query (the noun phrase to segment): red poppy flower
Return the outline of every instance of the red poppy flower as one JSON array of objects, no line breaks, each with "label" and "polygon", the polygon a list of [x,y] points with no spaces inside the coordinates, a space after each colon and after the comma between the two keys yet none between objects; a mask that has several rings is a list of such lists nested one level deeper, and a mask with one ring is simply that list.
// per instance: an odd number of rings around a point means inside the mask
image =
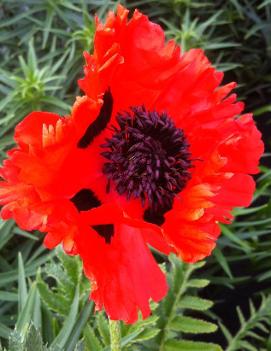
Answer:
[{"label": "red poppy flower", "polygon": [[92,297],[98,309],[104,308],[111,319],[121,319],[129,323],[136,321],[140,309],[144,318],[150,314],[149,300],[159,301],[167,292],[165,277],[150,252],[149,245],[166,254],[174,252],[187,262],[195,262],[210,254],[220,233],[219,222],[228,223],[232,220],[231,210],[237,206],[249,206],[255,186],[251,175],[258,172],[258,161],[263,151],[263,142],[250,114],[240,115],[244,104],[236,101],[236,95],[231,93],[236,83],[220,86],[224,74],[213,68],[201,50],[197,49],[182,53],[174,41],[166,42],[161,28],[138,11],[128,20],[128,10],[119,5],[116,15],[110,12],[104,25],[97,20],[93,55],[86,53],[85,77],[78,83],[86,95],[76,99],[71,116],[64,118],[52,113],[33,112],[16,127],[15,135],[16,147],[9,152],[1,170],[0,196],[2,219],[14,218],[20,227],[29,230],[37,229],[46,233],[45,246],[52,248],[61,243],[68,254],[79,254],[83,262],[85,273],[92,283]]}]

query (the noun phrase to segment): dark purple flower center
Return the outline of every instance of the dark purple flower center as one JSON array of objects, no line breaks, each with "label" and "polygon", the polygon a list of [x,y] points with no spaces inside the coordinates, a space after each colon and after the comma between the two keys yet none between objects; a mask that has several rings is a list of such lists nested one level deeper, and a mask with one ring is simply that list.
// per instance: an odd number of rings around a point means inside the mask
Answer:
[{"label": "dark purple flower center", "polygon": [[108,185],[107,190],[110,191],[112,182],[116,191],[121,195],[125,195],[127,199],[134,198],[139,198],[146,209],[144,215],[145,220],[159,225],[163,223],[164,219],[163,215],[172,207],[173,199],[185,186],[190,177],[190,169],[192,165],[189,145],[182,129],[177,128],[167,113],[159,113],[155,111],[148,111],[142,106],[132,107],[130,111],[118,114],[116,118],[118,125],[113,127],[113,134],[111,138],[107,140],[101,147],[107,149],[101,154],[108,160],[104,163],[103,172],[108,179]]}]

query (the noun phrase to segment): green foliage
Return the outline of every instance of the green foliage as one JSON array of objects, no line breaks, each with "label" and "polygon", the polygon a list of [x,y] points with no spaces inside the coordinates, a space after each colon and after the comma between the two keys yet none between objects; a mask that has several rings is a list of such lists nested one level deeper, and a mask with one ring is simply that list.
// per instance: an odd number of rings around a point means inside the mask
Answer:
[{"label": "green foliage", "polygon": [[82,276],[82,266],[78,257],[74,258],[64,254],[61,250],[57,250],[56,256],[62,264],[57,264],[53,261],[47,264],[44,268],[44,272],[46,279],[51,278],[55,281],[55,286],[48,286],[39,274],[37,278],[37,283],[40,295],[43,301],[50,310],[62,316],[66,316],[73,302],[74,296],[82,281],[82,287],[85,291],[85,293],[89,294],[89,290],[86,279]]},{"label": "green foliage", "polygon": [[22,339],[18,333],[14,332],[12,334],[10,337],[8,351],[40,351],[48,351],[48,348],[44,345],[43,344],[41,336],[37,329],[31,324],[30,325],[26,331],[24,340],[22,340]]},{"label": "green foliage", "polygon": [[[78,257],[70,257],[61,250],[57,249],[55,258],[45,266],[43,276],[39,273],[37,279],[37,284],[42,303],[47,311],[47,316],[50,320],[49,327],[54,326],[54,330],[50,330],[52,335],[50,339],[45,337],[47,333],[42,334],[50,346],[50,350],[73,350],[80,338],[91,312],[93,304],[88,301],[89,291],[89,285],[87,280],[82,274],[82,266]],[[51,281],[49,286],[45,281],[54,279],[54,285]]]},{"label": "green foliage", "polygon": [[179,349],[188,350],[193,346],[195,350],[204,348],[212,350],[222,350],[218,345],[202,342],[196,342],[191,343],[191,340],[184,340],[186,334],[191,334],[195,335],[215,332],[217,329],[217,325],[210,321],[206,321],[205,312],[212,308],[213,302],[198,296],[198,289],[208,286],[209,281],[205,279],[195,279],[193,275],[195,271],[204,266],[203,262],[191,265],[182,263],[177,257],[173,255],[169,257],[172,268],[168,277],[170,286],[170,290],[167,296],[159,305],[157,311],[159,318],[157,324],[160,330],[160,332],[150,346],[150,350],[157,350],[162,351],[175,350]]},{"label": "green foliage", "polygon": [[[86,279],[83,281],[81,266],[78,258],[69,257],[59,250],[57,250],[55,259],[48,265],[44,272],[45,279],[54,278],[56,283],[55,287],[50,289],[39,272],[35,282],[31,283],[28,290],[25,273],[25,269],[20,253],[19,256],[19,274],[17,303],[19,307],[19,311],[14,330],[4,330],[3,337],[8,340],[8,351],[30,351],[34,350],[41,351],[73,351],[75,348],[81,336],[86,325],[93,307],[93,304],[88,301],[89,289],[85,288]],[[60,308],[56,308],[53,299],[58,300],[60,298]],[[49,293],[49,298],[45,293],[44,287],[47,288],[46,292]],[[65,303],[61,298],[65,295]]]},{"label": "green foliage", "polygon": [[[19,287],[17,301],[20,308],[14,331],[8,330],[6,337],[8,341],[8,351],[20,350],[25,351],[32,351],[31,346],[35,342],[38,350],[59,351],[57,350],[73,351],[79,341],[85,350],[106,351],[110,348],[110,333],[108,319],[102,311],[92,315],[93,304],[88,301],[89,289],[86,288],[87,281],[82,274],[81,264],[78,258],[66,256],[59,248],[55,256],[45,267],[42,274],[38,272],[36,280],[28,286],[25,275],[25,270],[21,255],[19,255]],[[160,305],[152,304],[153,315],[145,320],[140,319],[136,324],[132,325],[121,324],[121,344],[123,350],[163,350],[167,351],[176,348],[179,341],[172,342],[170,336],[176,339],[182,334],[202,334],[215,332],[217,327],[214,323],[205,320],[204,314],[200,318],[186,314],[192,311],[198,311],[202,312],[208,310],[212,305],[211,301],[198,297],[196,293],[198,289],[207,286],[209,282],[204,279],[196,279],[191,276],[195,270],[202,267],[204,263],[199,263],[195,265],[184,265],[176,257],[172,256],[169,275],[170,292],[167,297]],[[218,346],[210,343],[194,342],[193,346],[198,347],[203,346],[212,350],[221,350]],[[191,341],[182,340],[180,345],[189,349]]]},{"label": "green foliage", "polygon": [[[222,324],[220,325],[223,332],[227,340],[228,345],[225,351],[236,351],[240,350],[257,351],[259,350],[259,346],[263,347],[267,347],[266,338],[265,336],[270,333],[271,321],[270,310],[271,312],[271,294],[267,297],[263,297],[260,305],[257,310],[251,300],[249,304],[250,310],[250,316],[246,319],[243,314],[240,308],[237,306],[237,313],[240,324],[240,329],[233,336],[228,329]],[[251,342],[252,340],[256,341],[256,346]]]},{"label": "green foliage", "polygon": [[[270,268],[268,264],[268,258],[270,258],[271,241],[270,240],[270,227],[271,223],[270,216],[271,211],[270,194],[271,187],[270,170],[262,166],[262,173],[257,182],[257,188],[251,208],[245,209],[238,209],[234,210],[235,220],[231,225],[222,226],[222,230],[223,236],[218,240],[219,246],[215,251],[215,255],[209,260],[209,269],[208,276],[212,275],[211,280],[214,283],[226,285],[233,288],[234,284],[238,283],[237,277],[233,277],[232,266],[234,270],[236,266],[246,260],[246,264],[249,268],[247,271],[248,275],[238,278],[243,284],[248,281],[258,283],[270,281],[271,277]],[[218,271],[220,275],[224,273],[227,276],[222,278],[217,277]],[[265,292],[270,293],[269,288]],[[224,252],[227,254],[226,258]]]}]

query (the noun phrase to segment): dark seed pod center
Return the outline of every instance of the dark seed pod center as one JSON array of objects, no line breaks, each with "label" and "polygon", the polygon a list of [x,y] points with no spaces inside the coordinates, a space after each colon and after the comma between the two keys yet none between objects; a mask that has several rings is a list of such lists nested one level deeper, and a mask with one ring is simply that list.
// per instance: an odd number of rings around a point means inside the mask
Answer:
[{"label": "dark seed pod center", "polygon": [[159,113],[155,111],[148,111],[143,106],[132,107],[130,112],[120,113],[117,116],[118,127],[113,127],[113,135],[102,147],[106,149],[102,154],[107,160],[104,164],[103,168],[103,172],[108,179],[108,191],[112,182],[116,191],[121,195],[126,195],[127,199],[134,198],[139,198],[143,206],[147,208],[145,212],[145,220],[154,223],[161,224],[163,221],[163,214],[172,207],[174,196],[182,190],[190,178],[191,158],[189,150],[189,145],[182,130],[177,128],[170,117],[165,113]]}]

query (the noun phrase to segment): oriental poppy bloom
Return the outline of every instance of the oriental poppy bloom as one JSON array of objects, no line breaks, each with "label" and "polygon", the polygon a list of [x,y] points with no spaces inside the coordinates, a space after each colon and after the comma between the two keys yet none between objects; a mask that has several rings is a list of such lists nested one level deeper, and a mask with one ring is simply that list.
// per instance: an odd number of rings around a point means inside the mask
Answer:
[{"label": "oriental poppy bloom", "polygon": [[38,229],[46,234],[44,242],[49,249],[61,243],[68,254],[79,254],[83,262],[85,273],[92,283],[91,298],[95,301],[97,309],[104,308],[111,319],[120,319],[129,323],[136,322],[139,310],[145,318],[150,313],[149,300],[159,301],[166,294],[167,286],[164,275],[152,256],[149,245],[165,254],[175,253],[186,262],[195,262],[211,254],[220,231],[218,222],[229,223],[232,219],[231,210],[237,206],[249,206],[255,187],[251,174],[258,173],[258,162],[263,150],[261,136],[254,123],[251,114],[241,115],[244,106],[231,91],[237,84],[231,83],[220,87],[223,74],[214,69],[200,48],[183,53],[173,41],[165,42],[164,31],[137,10],[128,20],[128,10],[119,5],[116,14],[110,12],[104,25],[97,19],[93,54],[85,53],[85,76],[78,82],[85,95],[76,99],[71,115],[64,118],[52,113],[33,112],[17,125],[15,132],[16,147],[10,150],[1,170],[0,201],[3,206],[1,213],[3,219],[13,218],[21,228],[28,230]]}]

